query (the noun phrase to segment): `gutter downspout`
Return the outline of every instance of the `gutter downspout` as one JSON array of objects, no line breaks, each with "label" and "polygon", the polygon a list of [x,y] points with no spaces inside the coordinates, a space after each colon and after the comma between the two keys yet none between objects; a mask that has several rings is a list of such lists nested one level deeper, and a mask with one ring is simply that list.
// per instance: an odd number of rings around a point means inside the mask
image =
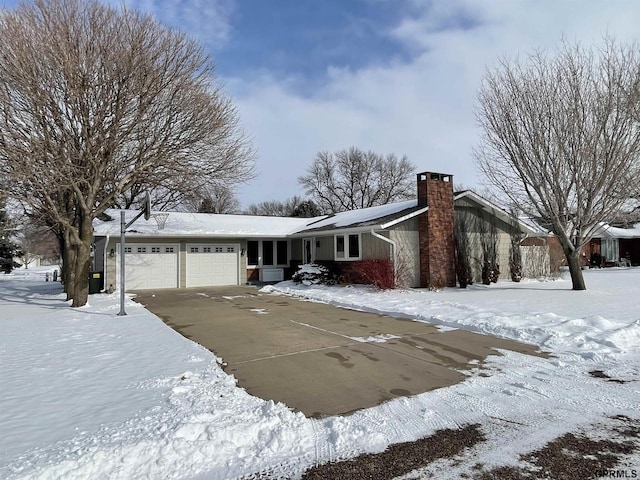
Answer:
[{"label": "gutter downspout", "polygon": [[391,245],[393,265],[394,271],[394,285],[397,280],[397,243],[394,241],[379,234],[372,228],[370,232],[372,236],[381,240]]}]

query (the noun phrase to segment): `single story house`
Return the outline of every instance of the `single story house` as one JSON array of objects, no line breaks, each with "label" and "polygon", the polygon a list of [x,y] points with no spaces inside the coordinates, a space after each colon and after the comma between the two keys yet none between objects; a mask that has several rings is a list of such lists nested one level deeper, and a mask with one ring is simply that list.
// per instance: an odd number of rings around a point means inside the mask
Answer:
[{"label": "single story house", "polygon": [[[364,259],[389,259],[402,268],[406,286],[436,288],[456,285],[454,258],[454,221],[462,216],[481,219],[495,225],[499,262],[508,266],[510,237],[514,224],[525,236],[538,234],[531,227],[511,217],[505,212],[471,191],[453,193],[453,175],[425,172],[417,175],[417,199],[312,218],[294,218],[174,212],[158,212],[150,220],[139,219],[126,231],[125,254],[126,289],[173,288],[225,285],[239,285],[254,281],[275,281],[289,278],[300,264],[318,262],[357,262]],[[96,219],[94,223],[94,270],[103,272],[104,287],[117,286],[119,281],[120,229],[120,210],[109,210],[105,219]],[[126,222],[139,213],[126,210]]]},{"label": "single story house", "polygon": [[589,263],[593,266],[635,266],[640,265],[640,223],[633,224],[627,227],[622,227],[614,226],[602,223],[597,229],[589,243],[584,249],[584,253],[589,259]]}]

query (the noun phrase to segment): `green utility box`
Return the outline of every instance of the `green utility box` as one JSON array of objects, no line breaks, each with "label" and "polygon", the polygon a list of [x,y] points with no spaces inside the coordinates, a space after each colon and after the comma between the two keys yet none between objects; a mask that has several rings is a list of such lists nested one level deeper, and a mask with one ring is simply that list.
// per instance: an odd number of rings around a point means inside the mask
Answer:
[{"label": "green utility box", "polygon": [[103,290],[104,286],[104,276],[102,271],[94,271],[89,273],[89,294],[94,294],[99,293]]}]

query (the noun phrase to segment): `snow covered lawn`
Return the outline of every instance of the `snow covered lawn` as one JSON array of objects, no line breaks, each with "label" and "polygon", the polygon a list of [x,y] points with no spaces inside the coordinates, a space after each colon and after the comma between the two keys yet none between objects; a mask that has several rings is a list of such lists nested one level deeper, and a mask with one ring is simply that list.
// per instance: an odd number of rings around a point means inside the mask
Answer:
[{"label": "snow covered lawn", "polygon": [[[597,424],[611,424],[616,414],[640,420],[640,268],[586,270],[587,292],[571,292],[569,281],[509,283],[439,291],[378,291],[362,287],[302,286],[287,282],[263,289],[263,294],[288,294],[348,307],[409,317],[450,328],[460,328],[534,343],[552,354],[550,360],[507,352],[472,371],[464,383],[409,398],[402,398],[347,416],[314,420],[292,412],[286,406],[249,396],[220,368],[221,359],[166,327],[162,321],[132,301],[127,304],[128,316],[119,317],[119,295],[93,295],[85,308],[71,310],[56,284],[44,281],[43,269],[0,276],[0,478],[158,478],[232,479],[262,473],[278,478],[299,477],[306,468],[316,463],[384,450],[391,443],[415,440],[439,429],[479,423],[487,439],[472,449],[457,466],[445,459],[427,468],[454,479],[480,461],[488,466],[516,464],[520,455],[538,449],[557,436]],[[640,469],[639,454],[623,459],[628,468]],[[600,370],[617,382],[588,373]]]}]

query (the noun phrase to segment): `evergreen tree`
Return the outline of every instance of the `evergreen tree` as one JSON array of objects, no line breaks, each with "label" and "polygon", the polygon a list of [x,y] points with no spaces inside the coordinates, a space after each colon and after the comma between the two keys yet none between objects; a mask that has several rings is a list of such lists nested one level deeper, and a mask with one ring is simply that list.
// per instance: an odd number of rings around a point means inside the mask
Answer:
[{"label": "evergreen tree", "polygon": [[11,272],[14,268],[18,268],[22,265],[14,261],[14,258],[22,255],[18,245],[11,239],[15,230],[11,227],[3,202],[0,206],[0,271],[6,274]]},{"label": "evergreen tree", "polygon": [[215,207],[213,200],[211,197],[207,197],[203,199],[202,200],[198,209],[198,213],[217,213]]},{"label": "evergreen tree", "polygon": [[317,204],[311,200],[305,200],[300,203],[293,209],[292,216],[295,217],[304,217],[308,218],[322,215],[322,212]]}]

